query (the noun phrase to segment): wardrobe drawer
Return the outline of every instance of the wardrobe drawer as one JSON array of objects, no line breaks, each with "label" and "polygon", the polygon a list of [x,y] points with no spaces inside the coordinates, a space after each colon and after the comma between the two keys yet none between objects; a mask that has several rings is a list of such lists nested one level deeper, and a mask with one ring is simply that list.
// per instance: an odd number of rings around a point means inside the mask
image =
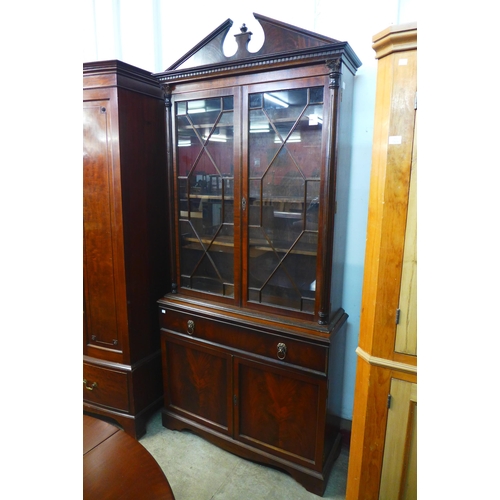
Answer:
[{"label": "wardrobe drawer", "polygon": [[87,402],[109,407],[119,410],[125,411],[129,411],[128,384],[128,374],[123,372],[85,363],[83,365],[83,399]]},{"label": "wardrobe drawer", "polygon": [[189,312],[185,313],[168,309],[162,306],[160,310],[160,323],[162,328],[196,338],[219,344],[223,346],[244,351],[251,356],[263,356],[284,363],[320,372],[326,373],[328,361],[328,348],[323,346],[287,336],[281,332],[265,332],[251,326],[226,323],[226,322],[203,317]]}]

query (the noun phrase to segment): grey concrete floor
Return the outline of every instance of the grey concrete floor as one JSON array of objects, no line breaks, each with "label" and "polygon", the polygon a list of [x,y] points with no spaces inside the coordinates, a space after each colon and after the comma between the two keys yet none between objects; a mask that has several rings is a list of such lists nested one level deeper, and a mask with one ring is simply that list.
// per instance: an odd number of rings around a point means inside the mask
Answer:
[{"label": "grey concrete floor", "polygon": [[[188,431],[172,431],[162,427],[160,410],[148,421],[146,434],[140,439],[140,443],[147,449],[159,464],[168,479],[176,500],[309,500],[321,498],[309,492],[286,473],[281,471],[240,458],[217,447]],[[343,448],[333,467],[323,498],[327,500],[345,500],[348,459],[348,450]]]}]

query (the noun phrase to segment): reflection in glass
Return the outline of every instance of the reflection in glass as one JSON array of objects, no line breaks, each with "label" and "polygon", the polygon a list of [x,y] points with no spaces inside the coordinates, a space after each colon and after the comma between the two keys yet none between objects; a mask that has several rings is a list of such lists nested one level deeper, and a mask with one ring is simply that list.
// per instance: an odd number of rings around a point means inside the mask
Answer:
[{"label": "reflection in glass", "polygon": [[248,301],[294,309],[309,313],[314,313],[317,256],[323,110],[323,87],[316,87],[254,94],[249,95],[249,133],[248,168],[249,202]]}]

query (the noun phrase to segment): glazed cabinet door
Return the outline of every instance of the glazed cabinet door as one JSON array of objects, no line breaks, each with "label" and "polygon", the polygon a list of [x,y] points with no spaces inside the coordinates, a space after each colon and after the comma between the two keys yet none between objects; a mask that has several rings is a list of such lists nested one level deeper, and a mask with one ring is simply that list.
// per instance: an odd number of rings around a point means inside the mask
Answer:
[{"label": "glazed cabinet door", "polygon": [[235,299],[235,287],[238,282],[238,272],[235,268],[235,244],[238,240],[238,226],[237,190],[240,155],[236,129],[238,125],[238,97],[232,92],[213,91],[186,96],[182,95],[174,96],[172,109],[174,152],[174,183],[176,195],[176,246],[178,283],[182,292],[209,294],[230,302]]},{"label": "glazed cabinet door", "polygon": [[280,307],[310,315],[315,314],[317,282],[317,266],[320,237],[321,209],[326,200],[321,190],[325,182],[325,166],[326,148],[328,140],[322,123],[328,123],[327,111],[328,88],[324,88],[324,78],[317,78],[279,84],[273,83],[248,86],[246,100],[248,104],[247,128],[243,134],[248,140],[248,153],[244,179],[243,192],[247,195],[248,209],[242,213],[247,236],[243,261],[247,262],[243,303],[248,306]]},{"label": "glazed cabinet door", "polygon": [[232,391],[231,356],[224,350],[186,339],[174,334],[166,334],[163,337],[162,343],[164,386],[165,390],[165,411],[170,411],[178,417],[189,420],[224,434],[232,435]]},{"label": "glazed cabinet door", "polygon": [[327,220],[332,207],[333,160],[328,160],[328,151],[334,141],[331,126],[323,126],[331,121],[332,94],[323,75],[291,81],[272,82],[223,88],[206,92],[180,92],[172,96],[171,112],[175,198],[176,256],[177,286],[179,292],[252,308],[273,313],[280,309],[301,318],[310,320],[319,313],[319,295],[330,289],[330,277],[321,271],[323,258],[329,251]]},{"label": "glazed cabinet door", "polygon": [[235,357],[234,387],[235,395],[235,439],[262,450],[279,456],[285,460],[321,470],[324,444],[322,440],[326,409],[326,380],[321,377],[252,360]]}]

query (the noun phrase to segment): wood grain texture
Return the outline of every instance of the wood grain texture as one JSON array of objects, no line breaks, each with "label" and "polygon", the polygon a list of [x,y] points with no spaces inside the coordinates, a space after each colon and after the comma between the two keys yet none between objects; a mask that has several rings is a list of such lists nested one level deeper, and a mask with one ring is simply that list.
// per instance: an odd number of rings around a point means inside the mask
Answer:
[{"label": "wood grain texture", "polygon": [[[239,33],[237,54],[228,58],[222,53],[222,43],[232,23],[229,19],[164,72],[155,75],[165,90],[168,116],[169,177],[172,207],[170,224],[174,231],[171,266],[172,292],[159,299],[165,402],[162,424],[174,429],[189,429],[236,454],[286,470],[310,491],[322,495],[335,458],[340,451],[339,419],[335,403],[342,399],[341,367],[333,366],[336,335],[344,335],[347,315],[342,306],[351,139],[350,131],[354,74],[361,63],[348,44],[270,19],[255,15],[265,31],[265,43],[257,55],[246,51],[249,33]],[[205,180],[195,176],[198,166],[209,173],[216,167],[235,181],[234,193],[230,193],[232,223],[205,224],[208,202]],[[199,139],[211,115],[231,115],[232,147],[221,149]],[[265,138],[251,133],[252,117],[266,117],[273,131]],[[264,102],[272,91],[291,99],[287,106],[267,107]],[[197,129],[196,122],[202,114],[189,112],[195,101],[212,102],[212,112],[205,105],[203,120]],[[181,151],[177,139],[184,133],[196,150],[190,152]],[[313,135],[309,118],[317,110],[323,120]],[[226,211],[226,192],[212,202]],[[293,219],[298,213],[302,221],[293,227],[281,219]],[[301,142],[288,141],[292,132],[301,132]],[[212,164],[204,161],[209,150]],[[306,212],[311,205],[317,216]],[[275,136],[283,138],[275,146]]]},{"label": "wood grain texture", "polygon": [[[368,353],[381,357],[391,358],[394,351],[394,340],[396,325],[396,311],[398,307],[402,267],[411,167],[415,118],[416,74],[416,52],[399,52],[387,56],[379,61],[377,80],[377,88],[388,89],[383,94],[378,93],[375,107],[376,125],[374,132],[367,232],[367,244],[366,249],[359,345]],[[390,144],[391,138],[402,143]],[[405,65],[398,64],[401,59],[407,60]]]},{"label": "wood grain texture", "polygon": [[387,417],[387,397],[389,393],[390,381],[390,371],[367,363],[363,360],[358,359],[356,376],[355,395],[350,450],[346,499],[378,500],[378,493],[380,482],[381,463],[383,456],[385,429]]},{"label": "wood grain texture", "polygon": [[[403,499],[403,494],[409,499],[413,493],[416,498],[416,448],[416,385],[402,380],[392,379],[390,388],[391,400],[390,408],[388,412],[387,429],[385,440],[383,463],[379,497],[386,499]],[[411,483],[410,488],[406,487],[409,479]]]},{"label": "wood grain texture", "polygon": [[417,153],[417,125],[415,125],[415,135],[413,151],[411,176],[409,192],[409,197],[403,261],[399,307],[400,315],[398,324],[396,328],[395,351],[405,354],[417,356]]},{"label": "wood grain texture", "polygon": [[119,431],[118,427],[113,426],[102,420],[84,415],[83,418],[83,453],[84,455],[92,449],[114,434]]},{"label": "wood grain texture", "polygon": [[143,446],[123,431],[101,420],[83,415],[83,497],[87,500],[113,500],[119,498],[125,500],[174,500],[174,496],[170,486],[160,466]]},{"label": "wood grain texture", "polygon": [[[213,321],[201,322],[197,320],[191,333],[186,332],[185,323],[192,316],[186,313],[184,322],[178,314],[170,314],[168,301],[163,299],[160,306],[165,401],[162,424],[173,429],[190,429],[230,451],[246,458],[274,465],[287,471],[311,491],[322,495],[334,460],[340,451],[341,442],[338,425],[333,419],[328,420],[327,401],[336,395],[338,388],[332,387],[328,390],[328,371],[314,371],[287,360],[278,360],[275,339],[282,340],[294,350],[308,352],[308,339],[291,339],[282,333],[278,335],[249,328],[245,321],[232,325]],[[316,358],[321,352],[324,358],[319,364],[327,367],[328,349],[323,348],[313,353]],[[223,331],[221,337],[211,333]],[[308,359],[306,355],[303,360],[307,367]]]},{"label": "wood grain texture", "polygon": [[106,100],[84,101],[83,114],[83,175],[84,191],[83,204],[84,226],[84,277],[86,296],[86,315],[89,335],[87,341],[118,351],[122,348],[120,324],[117,314],[121,307],[117,303],[120,291],[116,289],[117,285],[114,255],[115,250],[113,240],[115,229],[122,221],[116,221],[114,193],[112,186],[113,173],[111,131],[111,98]]},{"label": "wood grain texture", "polygon": [[[166,209],[165,138],[165,115],[161,89],[150,73],[119,61],[104,61],[83,64],[83,145],[84,335],[83,340],[84,378],[90,382],[83,386],[84,410],[113,418],[135,437],[144,433],[146,417],[162,404],[160,345],[156,301],[166,290],[169,282],[168,265],[168,222]],[[98,385],[92,390],[88,389],[94,383]]]},{"label": "wood grain texture", "polygon": [[[390,27],[373,38],[378,65],[372,161],[361,317],[352,429],[346,500],[395,500],[399,498],[403,456],[412,456],[414,449],[406,445],[406,423],[403,430],[396,425],[391,444],[386,442],[391,380],[396,379],[403,383],[416,384],[417,360],[410,346],[396,353],[397,308],[412,303],[416,293],[416,280],[409,279],[416,266],[416,256],[411,253],[416,241],[416,220],[413,194],[415,189],[410,189],[411,181],[416,182],[416,97],[417,83],[416,24]],[[404,321],[409,327],[404,343],[408,346],[416,339],[416,325],[410,323],[414,308],[410,307],[404,310]],[[386,458],[400,453],[394,460],[390,474],[385,471],[384,490],[380,491],[383,466],[387,472]],[[405,245],[410,262],[409,273],[403,273]],[[394,475],[394,467],[399,467],[399,476]],[[408,469],[407,477],[412,477],[413,470]],[[395,485],[389,492],[387,484]],[[415,160],[415,176],[412,168]],[[408,458],[407,464],[414,463]]]},{"label": "wood grain texture", "polygon": [[234,54],[226,56],[223,50],[224,41],[233,24],[232,20],[228,19],[208,35],[164,72],[157,74],[162,81],[167,81],[170,77],[176,78],[186,76],[190,79],[207,78],[215,74],[231,73],[236,65],[239,72],[254,72],[260,70],[263,66],[290,67],[309,63],[317,57],[328,58],[328,54],[334,54],[339,51],[345,51],[349,61],[349,66],[355,70],[360,66],[361,62],[347,43],[294,26],[259,14],[254,13],[254,17],[260,24],[264,32],[264,42],[261,48],[255,53],[248,52],[248,44],[251,39],[252,32],[242,29],[234,36],[238,48]]},{"label": "wood grain texture", "polygon": [[[325,380],[301,376],[278,368],[272,369],[267,365],[251,362],[247,360],[238,360],[236,374],[236,393],[238,404],[236,408],[238,415],[236,433],[238,438],[260,448],[274,451],[293,461],[317,464],[317,468],[321,471],[323,442],[317,450],[317,443],[319,412],[322,406],[321,396],[325,396]],[[308,413],[302,410],[309,406]]]},{"label": "wood grain texture", "polygon": [[230,383],[231,379],[231,360],[226,352],[185,340],[173,335],[164,335],[163,339],[165,390],[165,408],[197,420],[205,425],[211,426],[221,432],[232,433],[232,395]]}]

